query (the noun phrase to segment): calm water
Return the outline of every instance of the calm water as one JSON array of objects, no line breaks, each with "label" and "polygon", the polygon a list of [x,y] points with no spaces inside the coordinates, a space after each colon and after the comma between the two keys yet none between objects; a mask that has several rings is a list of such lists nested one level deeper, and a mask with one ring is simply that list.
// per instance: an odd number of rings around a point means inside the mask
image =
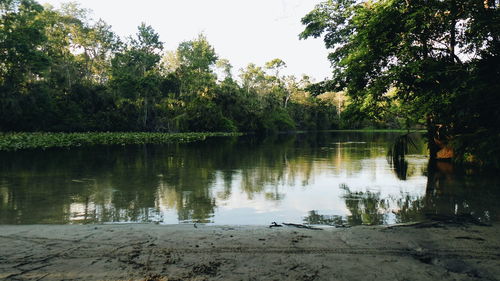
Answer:
[{"label": "calm water", "polygon": [[234,138],[213,138],[201,143],[139,146],[90,147],[67,150],[61,149],[0,153],[0,224],[54,224],[120,222],[156,222],[170,224],[197,222],[220,224],[268,224],[274,221],[319,224],[387,224],[416,221],[435,216],[466,216],[483,222],[498,221],[500,217],[500,187],[498,178],[469,175],[465,172],[456,172],[448,162],[429,166],[422,139],[417,139],[417,146],[405,163],[393,166],[387,156],[388,146],[397,135],[388,133],[319,133],[315,134],[282,135],[265,139],[249,136]]}]

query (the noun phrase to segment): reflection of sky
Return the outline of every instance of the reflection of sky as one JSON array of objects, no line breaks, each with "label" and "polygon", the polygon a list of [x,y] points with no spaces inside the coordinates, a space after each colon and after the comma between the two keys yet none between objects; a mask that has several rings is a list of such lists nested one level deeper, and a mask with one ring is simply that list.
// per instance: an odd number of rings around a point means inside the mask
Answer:
[{"label": "reflection of sky", "polygon": [[[395,216],[391,212],[398,212],[397,200],[407,196],[417,199],[425,195],[427,177],[422,174],[428,160],[421,156],[408,156],[409,170],[415,172],[405,180],[399,180],[385,157],[362,158],[345,160],[346,155],[342,155],[342,149],[337,149],[335,159],[317,159],[313,161],[308,173],[303,172],[300,163],[294,167],[284,167],[282,178],[270,183],[265,183],[260,192],[250,194],[245,190],[242,175],[242,170],[236,170],[230,183],[230,196],[222,196],[227,187],[221,172],[217,172],[215,179],[210,190],[211,197],[215,198],[217,206],[213,215],[208,221],[217,224],[268,224],[274,221],[301,223],[309,211],[316,211],[322,215],[331,215],[344,216],[352,215],[346,205],[345,200],[346,190],[342,189],[342,185],[348,186],[350,192],[369,192],[377,195],[388,203],[388,208],[377,212],[387,214],[387,223],[395,223]],[[142,222],[158,222],[166,224],[174,224],[179,223],[179,217],[177,211],[179,207],[178,195],[173,188],[168,188],[160,177],[155,207],[140,210]],[[109,199],[104,201],[102,205],[75,203],[70,204],[71,220],[75,222],[86,220],[85,214],[101,214],[109,210],[121,212],[119,217],[123,218],[127,216],[124,210],[116,210]],[[101,189],[101,197],[110,198],[109,189]],[[265,195],[276,193],[280,196],[279,200],[272,200]],[[188,196],[189,191],[184,191],[184,200]],[[112,218],[114,214],[108,214]],[[187,203],[181,201],[183,205]]]},{"label": "reflection of sky", "polygon": [[[408,156],[407,180],[400,180],[386,158],[386,138],[341,134],[315,138],[306,138],[300,135],[249,143],[243,138],[233,141],[204,143],[181,146],[161,146],[114,148],[84,148],[73,151],[60,150],[5,154],[0,160],[0,223],[71,223],[156,222],[170,224],[198,221],[219,224],[267,224],[271,222],[303,222],[306,217],[309,222],[330,223],[339,216],[353,224],[366,223],[388,223],[413,220],[422,208],[427,179],[423,174],[427,166],[427,158],[420,155]],[[367,142],[353,142],[357,139]],[[61,165],[63,159],[69,159]]]},{"label": "reflection of sky", "polygon": [[[286,222],[301,222],[310,210],[317,210],[320,214],[337,215],[345,216],[350,214],[345,204],[344,196],[346,192],[338,186],[346,184],[352,192],[365,192],[380,193],[380,198],[389,200],[389,210],[379,210],[385,212],[397,211],[396,200],[404,195],[408,195],[414,198],[424,196],[427,178],[420,173],[413,176],[404,181],[398,179],[387,162],[386,158],[381,158],[364,159],[360,160],[362,169],[354,173],[346,169],[339,173],[334,173],[331,169],[325,168],[325,162],[314,166],[312,179],[309,180],[309,185],[305,187],[300,183],[304,180],[299,177],[287,185],[278,185],[278,192],[283,193],[285,197],[279,201],[266,200],[263,194],[255,196],[250,201],[245,192],[238,188],[241,184],[241,177],[236,177],[233,182],[233,189],[231,197],[226,200],[217,200],[218,207],[215,213],[215,224],[265,224],[273,221]],[[428,160],[424,158],[409,158],[409,166],[422,172]],[[224,189],[222,180],[219,176],[213,190],[214,196]],[[269,186],[264,189],[269,192],[274,192],[274,186]],[[394,216],[389,216],[389,223],[394,222]]]},{"label": "reflection of sky", "polygon": [[396,172],[386,158],[386,148],[391,138],[382,134],[364,135],[343,133],[326,135],[295,135],[258,141],[253,138],[220,139],[187,145],[163,146],[90,147],[71,150],[33,151],[0,154],[0,224],[155,222],[170,224],[200,222],[220,224],[268,224],[272,222],[303,222],[329,224],[347,223],[353,225],[420,221],[431,216],[468,215],[483,221],[500,220],[498,205],[498,178],[471,176],[461,173],[449,174],[450,167],[440,167],[444,172],[428,165],[424,147],[417,154],[407,156],[408,165],[398,163]]}]

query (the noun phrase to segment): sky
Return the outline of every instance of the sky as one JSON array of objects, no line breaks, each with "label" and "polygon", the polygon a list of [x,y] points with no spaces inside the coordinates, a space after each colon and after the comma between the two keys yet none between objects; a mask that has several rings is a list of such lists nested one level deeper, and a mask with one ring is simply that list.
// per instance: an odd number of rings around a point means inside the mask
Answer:
[{"label": "sky", "polygon": [[[328,52],[324,46],[322,39],[315,39],[299,40],[298,35],[304,27],[300,22],[301,18],[315,7],[322,0],[167,0],[76,0],[82,7],[93,11],[92,18],[96,20],[100,18],[112,26],[112,30],[123,38],[136,33],[137,27],[143,22],[153,27],[160,36],[161,41],[165,43],[165,50],[175,50],[179,43],[196,38],[199,33],[204,33],[220,58],[227,58],[233,66],[233,75],[237,75],[240,69],[252,62],[262,67],[266,62],[278,57],[287,63],[287,68],[280,72],[286,75],[295,75],[299,78],[302,74],[306,74],[319,82],[330,76],[330,64],[327,58]],[[48,3],[56,7],[69,0],[40,0],[41,3]]]}]

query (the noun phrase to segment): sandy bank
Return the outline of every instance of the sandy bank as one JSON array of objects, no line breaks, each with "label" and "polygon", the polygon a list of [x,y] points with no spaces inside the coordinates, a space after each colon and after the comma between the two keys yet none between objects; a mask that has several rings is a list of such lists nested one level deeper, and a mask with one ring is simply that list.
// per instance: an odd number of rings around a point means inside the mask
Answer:
[{"label": "sandy bank", "polygon": [[261,280],[497,280],[500,276],[500,226],[454,225],[445,225],[421,227],[357,227],[342,229],[307,230],[290,227],[269,228],[265,226],[210,226],[176,225],[170,226],[139,224],[119,225],[60,225],[0,226],[0,280]]}]

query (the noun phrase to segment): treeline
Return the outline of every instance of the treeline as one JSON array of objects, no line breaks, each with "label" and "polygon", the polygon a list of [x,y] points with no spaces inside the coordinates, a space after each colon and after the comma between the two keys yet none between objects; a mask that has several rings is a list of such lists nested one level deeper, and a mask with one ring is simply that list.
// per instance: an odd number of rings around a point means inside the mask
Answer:
[{"label": "treeline", "polygon": [[119,38],[103,20],[93,21],[88,17],[88,11],[73,3],[62,5],[60,9],[42,5],[32,0],[5,0],[0,2],[0,131],[152,131],[175,132],[198,131],[244,131],[267,132],[273,131],[330,129],[338,127],[337,108],[331,99],[312,96],[303,89],[310,84],[309,77],[282,76],[279,72],[287,65],[281,59],[275,59],[262,66],[250,65],[240,71],[239,79],[234,78],[230,61],[219,57],[204,35],[180,44],[176,50],[166,51],[158,35],[151,26],[141,23],[135,35],[125,39]]}]

